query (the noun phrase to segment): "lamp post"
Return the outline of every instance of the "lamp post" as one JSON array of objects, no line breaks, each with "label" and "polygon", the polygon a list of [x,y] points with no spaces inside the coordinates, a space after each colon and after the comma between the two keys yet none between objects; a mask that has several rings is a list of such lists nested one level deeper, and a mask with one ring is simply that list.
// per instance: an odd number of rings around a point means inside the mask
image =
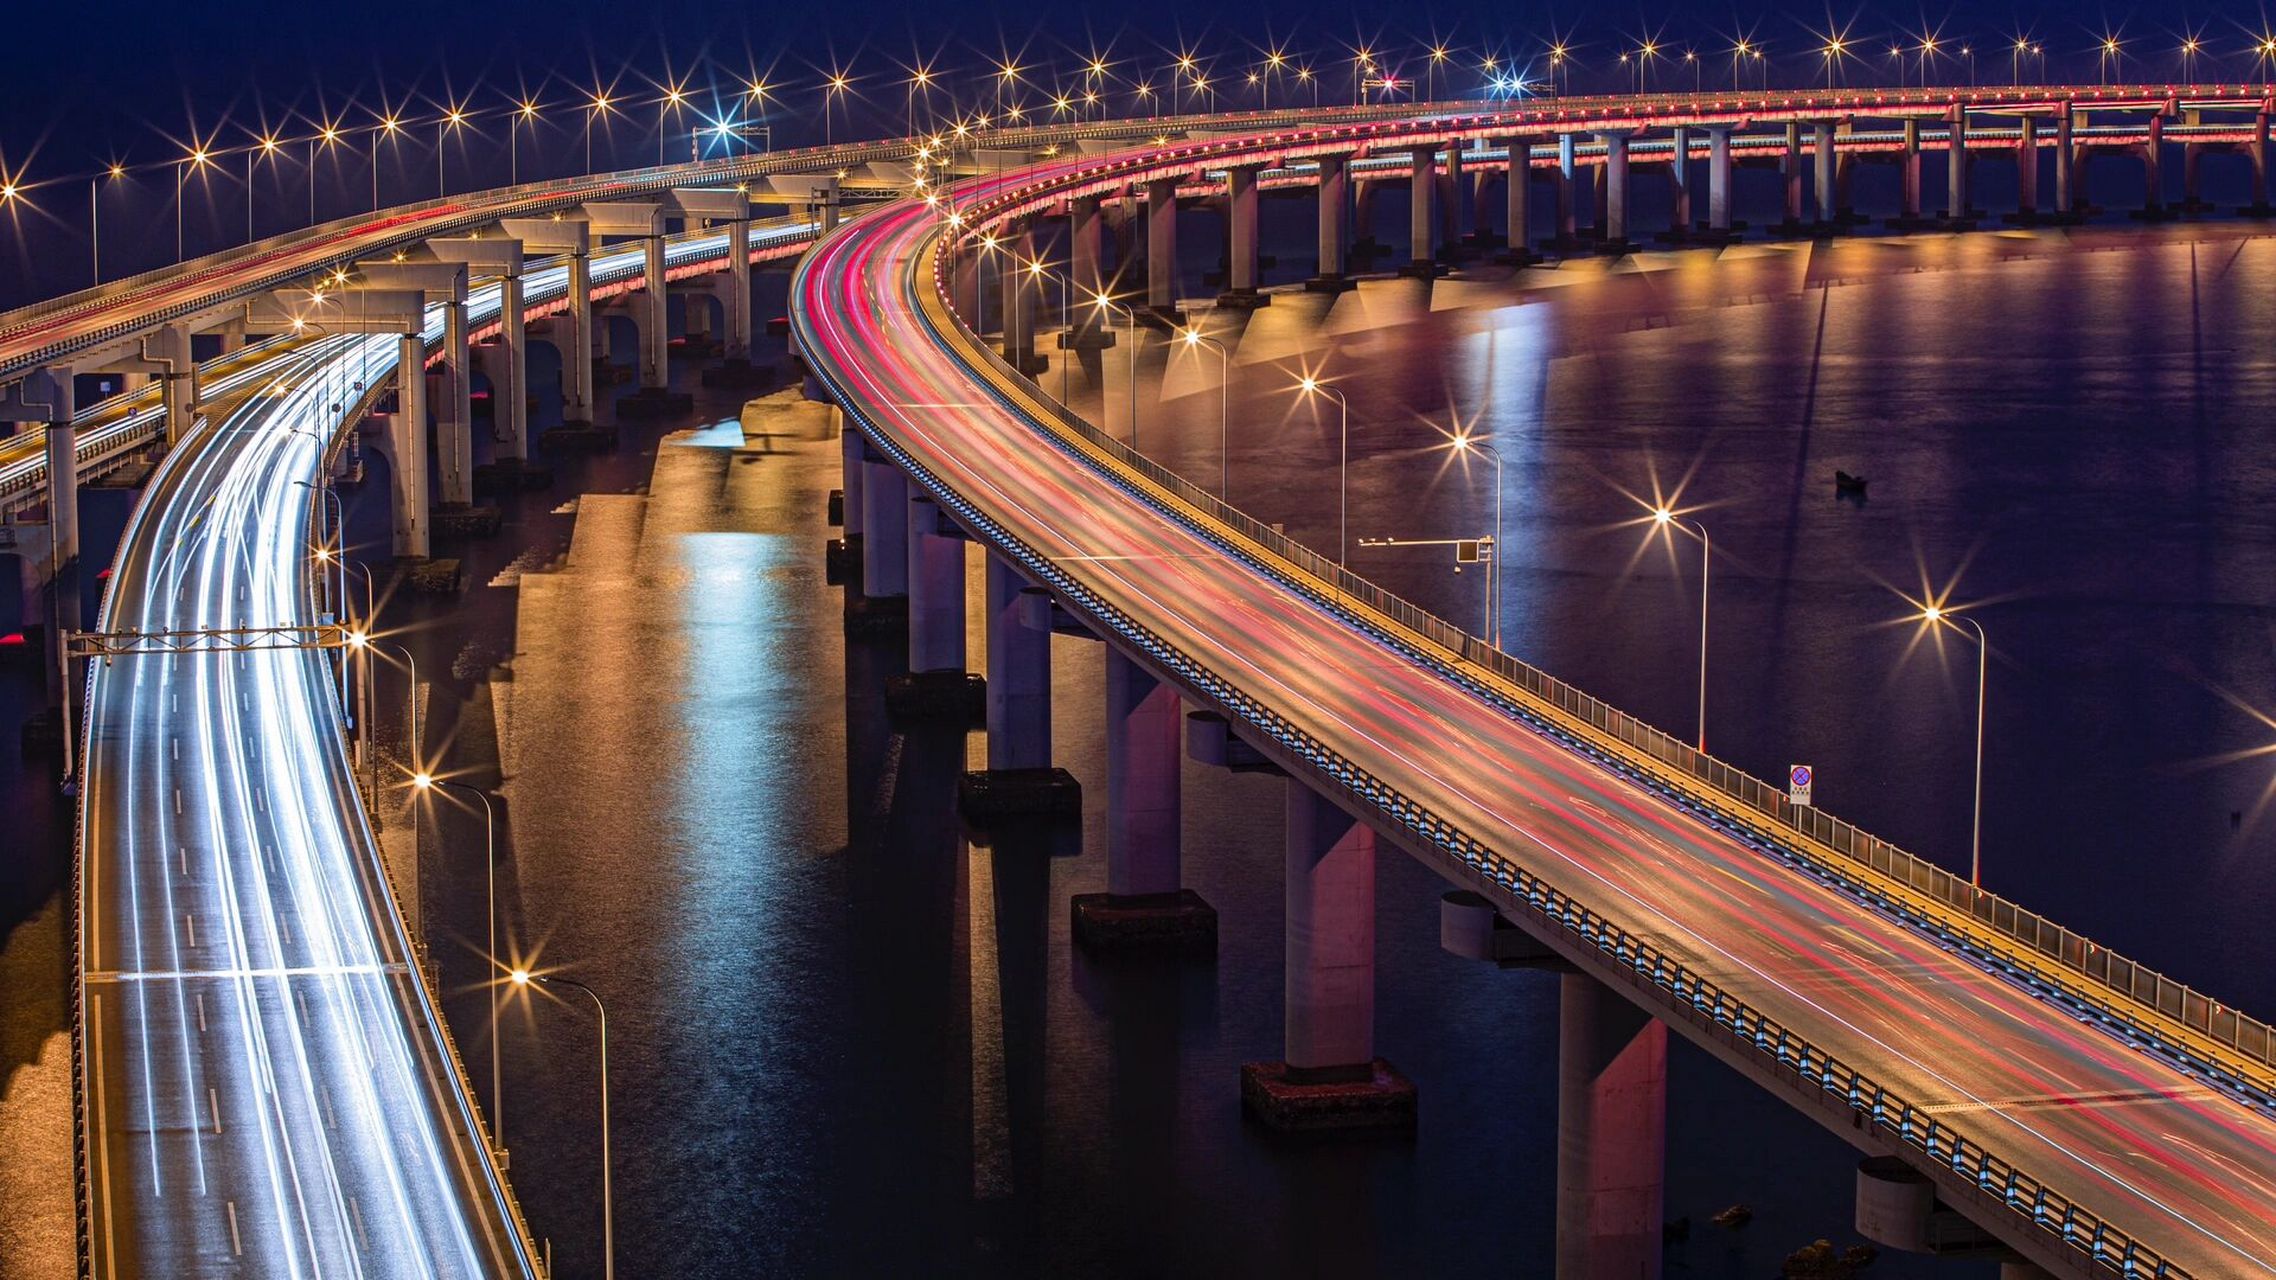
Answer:
[{"label": "lamp post", "polygon": [[1669,508],[1660,507],[1653,510],[1652,519],[1656,526],[1684,533],[1697,539],[1702,547],[1701,570],[1701,594],[1696,749],[1705,755],[1705,725],[1706,721],[1709,602],[1709,576],[1711,564],[1711,543],[1707,530],[1698,522],[1681,518]]},{"label": "lamp post", "polygon": [[607,1016],[605,1006],[596,992],[584,984],[568,978],[537,974],[523,969],[514,969],[509,976],[516,987],[525,987],[533,983],[547,987],[567,987],[581,992],[593,1002],[598,1021],[599,1037],[600,1098],[604,1247],[604,1280],[614,1280],[613,1232],[613,1195],[611,1177],[608,1058],[607,1053]]},{"label": "lamp post", "polygon": [[538,110],[534,101],[524,100],[517,105],[513,118],[509,125],[509,185],[518,186],[518,138],[522,127],[526,122],[531,126],[534,141],[534,128]]},{"label": "lamp post", "polygon": [[[101,283],[100,242],[100,219],[99,186],[102,178],[92,178],[89,183],[91,260],[93,283]],[[123,178],[125,170],[121,164],[113,163],[108,166],[105,177],[114,182]]]},{"label": "lamp post", "polygon": [[1203,335],[1195,324],[1181,331],[1180,339],[1188,349],[1205,348],[1215,351],[1219,358],[1221,367],[1220,404],[1220,501],[1229,501],[1229,399],[1230,367],[1229,350],[1224,344]]},{"label": "lamp post", "polygon": [[593,171],[593,129],[597,118],[606,115],[613,102],[604,90],[592,94],[586,113],[585,142],[585,173],[589,176]]},{"label": "lamp post", "polygon": [[[488,939],[485,962],[494,968],[498,963],[495,887],[496,857],[496,828],[494,808],[486,792],[470,785],[436,777],[422,771],[413,775],[412,784],[420,793],[442,789],[471,795],[481,803],[485,817],[487,878],[486,926]],[[485,981],[489,991],[489,1033],[493,1073],[492,1106],[492,1135],[500,1152],[506,1150],[503,1122],[502,1065],[498,1027],[499,999],[493,972]]]},{"label": "lamp post", "polygon": [[[1103,312],[1121,311],[1126,320],[1126,333],[1129,339],[1128,368],[1131,446],[1133,453],[1139,450],[1139,409],[1138,378],[1139,340],[1134,309],[1116,302],[1106,293],[1098,293],[1094,300],[1096,307]],[[1103,387],[1102,389],[1102,419],[1104,415]]]},{"label": "lamp post", "polygon": [[1494,471],[1494,530],[1491,553],[1488,560],[1488,626],[1486,638],[1491,646],[1499,649],[1502,606],[1502,590],[1500,581],[1501,547],[1503,543],[1503,505],[1502,460],[1496,449],[1466,431],[1459,431],[1450,439],[1449,446],[1460,456],[1475,452],[1483,455],[1491,461]]},{"label": "lamp post", "polygon": [[1975,728],[1973,799],[1971,829],[1970,881],[1972,887],[1981,888],[1981,822],[1983,798],[1983,775],[1988,667],[1988,640],[1982,627],[1974,618],[1938,604],[1931,604],[1920,610],[1919,619],[1931,625],[1949,627],[1964,634],[1972,632],[1978,647],[1978,683]]},{"label": "lamp post", "polygon": [[1339,479],[1339,549],[1337,561],[1339,569],[1346,568],[1348,560],[1348,475],[1349,453],[1349,407],[1347,398],[1334,387],[1309,375],[1301,379],[1297,390],[1305,396],[1318,395],[1333,399],[1341,410]]}]

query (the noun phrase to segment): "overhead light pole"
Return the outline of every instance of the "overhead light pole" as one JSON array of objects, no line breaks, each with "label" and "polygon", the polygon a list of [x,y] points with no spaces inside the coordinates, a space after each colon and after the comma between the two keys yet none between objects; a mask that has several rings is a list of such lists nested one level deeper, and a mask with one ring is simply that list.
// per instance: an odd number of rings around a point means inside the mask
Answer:
[{"label": "overhead light pole", "polygon": [[604,1280],[613,1280],[614,1272],[612,1175],[611,1171],[607,1015],[605,1006],[598,994],[589,986],[569,978],[534,973],[525,969],[513,969],[509,976],[515,987],[526,987],[533,984],[545,987],[566,987],[583,993],[594,1005],[598,1022],[599,1048],[601,1148],[603,1208]]},{"label": "overhead light pole", "polygon": [[1697,732],[1696,748],[1703,756],[1706,752],[1705,735],[1706,720],[1711,552],[1711,541],[1705,527],[1697,521],[1683,518],[1669,508],[1664,506],[1653,509],[1651,518],[1656,527],[1683,533],[1696,539],[1701,545],[1701,597],[1698,653]]},{"label": "overhead light pole", "polygon": [[1975,728],[1973,798],[1971,826],[1970,884],[1974,887],[1981,888],[1981,823],[1983,803],[1983,777],[1989,649],[1984,629],[1973,617],[1939,604],[1929,604],[1920,611],[1918,619],[1932,626],[1948,627],[1964,635],[1972,633],[1978,649],[1978,677]]}]

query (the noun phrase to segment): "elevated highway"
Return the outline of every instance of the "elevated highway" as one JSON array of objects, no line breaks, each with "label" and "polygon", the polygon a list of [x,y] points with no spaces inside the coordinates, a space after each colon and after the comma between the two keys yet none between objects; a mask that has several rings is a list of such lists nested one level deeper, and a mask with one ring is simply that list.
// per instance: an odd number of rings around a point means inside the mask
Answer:
[{"label": "elevated highway", "polygon": [[[1728,774],[1350,579],[1057,413],[980,349],[947,309],[940,225],[920,204],[900,204],[841,233],[802,270],[795,300],[799,342],[869,437],[968,527],[1198,705],[1223,711],[1277,761],[1543,933],[1561,950],[1870,1147],[1905,1154],[2027,1254],[2058,1270],[2211,1276],[2271,1270],[2267,1047],[2263,1028],[2102,953],[2058,963],[2080,941],[1993,900],[1955,908],[1951,887],[1837,824],[1801,830]],[[197,1274],[248,1264],[265,1273],[533,1274],[536,1262],[363,822],[325,658],[281,647],[229,655],[138,655],[89,667],[80,882],[83,1251],[92,1274]],[[166,456],[121,548],[102,625],[110,633],[310,628],[317,616],[307,550],[316,500],[305,492],[394,366],[391,338],[283,336],[207,370],[217,409]],[[2082,103],[2112,113],[2260,108],[2260,125],[2221,135],[2265,142],[2265,86],[1582,99],[1403,123],[1412,107],[1210,119],[1215,142],[1173,142],[1179,122],[1118,122],[992,135],[986,146],[1135,148],[980,176],[957,190],[967,232],[1077,193],[1257,164],[1296,182],[1319,173],[1307,154],[1360,147],[1429,152],[1450,138],[2021,110]],[[157,324],[224,315],[256,294],[438,237],[601,200],[797,169],[906,161],[916,144],[901,141],[550,183],[349,220],[0,318],[0,378],[99,365]],[[151,406],[129,398],[92,409],[76,462],[97,471],[159,430]],[[36,430],[0,444],[0,502],[36,492],[47,480]],[[559,306],[568,273],[540,265],[525,281],[528,315]],[[639,254],[597,257],[594,291],[626,288]],[[723,252],[716,234],[672,247],[675,269]],[[793,252],[802,229],[755,231],[751,252]],[[495,288],[474,291],[471,322],[496,318]]]},{"label": "elevated highway", "polygon": [[1292,130],[1041,165],[958,185],[954,226],[937,210],[899,205],[840,230],[808,255],[793,286],[794,328],[822,379],[873,448],[971,537],[1192,705],[1224,717],[1270,761],[1457,882],[1474,887],[1563,956],[1870,1151],[1902,1157],[2022,1255],[2062,1275],[2250,1276],[2276,1274],[2276,1141],[2266,1029],[2175,987],[2171,997],[2116,958],[1825,818],[1786,810],[1764,787],[1501,655],[1268,531],[1063,412],[983,345],[949,304],[958,255],[979,232],[1077,195],[1187,173],[1509,127],[1506,117]]}]

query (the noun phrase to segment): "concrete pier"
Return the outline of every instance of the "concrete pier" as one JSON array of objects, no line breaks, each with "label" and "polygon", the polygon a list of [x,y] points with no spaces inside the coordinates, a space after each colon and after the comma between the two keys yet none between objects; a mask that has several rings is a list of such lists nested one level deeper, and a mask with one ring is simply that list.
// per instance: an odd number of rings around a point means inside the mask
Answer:
[{"label": "concrete pier", "polygon": [[1732,200],[1733,160],[1731,150],[1732,126],[1711,126],[1706,129],[1709,139],[1708,230],[1725,236],[1733,231]]},{"label": "concrete pier", "polygon": [[1174,317],[1175,305],[1177,236],[1176,225],[1176,179],[1163,179],[1146,182],[1146,226],[1147,306],[1159,316]]},{"label": "concrete pier", "polygon": [[1035,260],[1032,230],[1024,220],[1010,227],[997,249],[999,271],[1000,307],[1002,315],[1001,353],[1006,362],[1023,375],[1032,376],[1045,368],[1035,349],[1034,334],[1039,278],[1033,266]]},{"label": "concrete pier", "polygon": [[1103,225],[1098,195],[1076,196],[1069,200],[1069,281],[1075,293],[1072,319],[1073,333],[1067,340],[1080,349],[1097,349],[1113,345],[1113,335],[1104,309],[1084,303],[1106,291],[1102,267]]},{"label": "concrete pier", "polygon": [[1603,234],[1603,248],[1606,252],[1617,253],[1629,251],[1628,226],[1630,209],[1629,158],[1629,143],[1634,130],[1605,130],[1596,135],[1607,148],[1602,178],[1605,192],[1604,214],[1600,224]]},{"label": "concrete pier", "polygon": [[1349,154],[1336,153],[1318,156],[1317,219],[1317,250],[1318,272],[1306,285],[1311,291],[1336,292],[1354,287],[1346,275],[1346,213],[1350,203]]},{"label": "concrete pier", "polygon": [[1437,220],[1435,212],[1436,180],[1435,144],[1421,144],[1411,152],[1409,171],[1409,257],[1399,272],[1404,275],[1429,277],[1437,275]]},{"label": "concrete pier", "polygon": [[1556,1248],[1558,1280],[1656,1280],[1662,1274],[1667,1028],[1590,975],[1569,972],[1561,978],[1559,1119]]},{"label": "concrete pier", "polygon": [[1509,157],[1504,195],[1507,248],[1504,259],[1522,266],[1534,260],[1530,250],[1530,234],[1531,138],[1514,136],[1499,141]]},{"label": "concrete pier", "polygon": [[1555,170],[1556,245],[1568,249],[1576,243],[1578,230],[1573,187],[1577,176],[1576,134],[1561,131],[1557,136],[1557,162]]},{"label": "concrete pier", "polygon": [[526,254],[564,255],[567,274],[566,310],[546,319],[561,360],[562,427],[574,430],[589,429],[593,421],[594,387],[594,330],[591,299],[590,253],[591,235],[588,223],[580,217],[565,216],[559,219],[508,219],[500,222],[504,233],[520,241]]},{"label": "concrete pier", "polygon": [[2075,161],[2074,125],[2071,111],[2066,105],[2058,108],[2055,119],[2056,135],[2054,174],[2055,188],[2055,212],[2066,219],[2075,215],[2078,209],[2078,202],[2074,193],[2073,168]]},{"label": "concrete pier", "polygon": [[438,376],[438,397],[434,407],[440,503],[453,506],[472,505],[471,357],[465,301],[461,299],[443,302],[444,332]]},{"label": "concrete pier", "polygon": [[643,391],[662,392],[669,388],[669,317],[666,275],[665,239],[660,232],[644,238],[642,244],[644,255],[644,287],[641,293],[639,388]]},{"label": "concrete pier", "polygon": [[1181,884],[1183,716],[1178,694],[1110,643],[1105,646],[1107,809],[1107,892],[1076,896],[1071,903],[1073,937],[1078,944],[1096,950],[1148,948],[1200,954],[1214,953],[1217,921],[1214,910]]},{"label": "concrete pier", "polygon": [[1955,107],[1949,116],[1947,203],[1944,216],[1948,223],[1959,228],[1970,224],[1968,197],[1969,160],[1967,145],[1968,128],[1965,109]]},{"label": "concrete pier", "polygon": [[1243,1101],[1250,1113],[1272,1127],[1291,1130],[1412,1129],[1416,1116],[1415,1087],[1374,1053],[1375,832],[1295,777],[1286,784],[1284,1061],[1246,1064],[1242,1070]]},{"label": "concrete pier", "polygon": [[389,422],[393,553],[397,558],[424,560],[430,556],[431,509],[428,474],[426,380],[424,368],[425,348],[422,337],[406,334],[399,339],[396,374],[397,407]]},{"label": "concrete pier", "polygon": [[2038,192],[2039,165],[2038,161],[2037,118],[2029,114],[2018,117],[2019,135],[2016,154],[2018,169],[2018,216],[2025,221],[2035,220],[2040,211]]},{"label": "concrete pier", "polygon": [[1070,773],[1052,765],[1051,650],[1053,604],[1048,592],[1029,585],[1014,563],[997,552],[986,556],[987,666],[984,690],[987,768],[965,774],[959,783],[959,807],[967,821],[984,828],[1023,818],[1072,819],[1081,813],[1081,787]]},{"label": "concrete pier", "polygon": [[1831,234],[1836,228],[1837,211],[1835,121],[1820,120],[1813,123],[1812,145],[1816,207],[1816,229],[1819,234]]},{"label": "concrete pier", "polygon": [[1672,131],[1673,142],[1669,168],[1669,177],[1671,193],[1671,229],[1680,238],[1692,227],[1693,213],[1692,186],[1689,167],[1692,130],[1684,126],[1677,126]]},{"label": "concrete pier", "polygon": [[898,718],[922,718],[971,725],[984,715],[984,679],[966,670],[965,538],[929,495],[915,484],[904,484],[907,493],[905,518],[908,639],[908,671],[888,678],[886,689],[887,709]]},{"label": "concrete pier", "polygon": [[1217,299],[1221,307],[1251,309],[1265,305],[1270,301],[1259,292],[1259,240],[1257,179],[1261,165],[1236,165],[1226,171],[1227,262],[1226,289]]},{"label": "concrete pier", "polygon": [[845,608],[848,630],[861,635],[890,635],[907,623],[908,563],[907,531],[908,483],[900,469],[890,461],[872,453],[862,464],[862,590],[846,593]]},{"label": "concrete pier", "polygon": [[1899,226],[1917,225],[1922,216],[1922,184],[1920,122],[1918,118],[1907,116],[1903,122],[1903,140],[1900,155],[1900,184],[1901,188]]},{"label": "concrete pier", "polygon": [[1784,124],[1785,142],[1782,171],[1784,183],[1784,226],[1790,230],[1802,226],[1804,169],[1801,135],[1802,127],[1800,121],[1789,121]]},{"label": "concrete pier", "polygon": [[2141,215],[2146,219],[2159,219],[2166,215],[2162,184],[2162,139],[2164,120],[2163,114],[2152,114],[2146,121],[2148,136],[2142,151],[2145,169],[2145,200]]}]

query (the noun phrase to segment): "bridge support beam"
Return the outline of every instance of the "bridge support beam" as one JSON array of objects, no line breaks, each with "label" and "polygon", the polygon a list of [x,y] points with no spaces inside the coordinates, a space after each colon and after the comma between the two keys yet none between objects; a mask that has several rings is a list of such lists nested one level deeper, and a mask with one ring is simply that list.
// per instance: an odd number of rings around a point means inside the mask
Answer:
[{"label": "bridge support beam", "polygon": [[1836,121],[1820,120],[1813,123],[1812,154],[1815,177],[1816,219],[1815,232],[1821,235],[1831,235],[1837,228],[1836,154],[1835,138]]},{"label": "bridge support beam", "polygon": [[887,707],[895,716],[946,721],[963,728],[982,711],[983,679],[966,671],[965,539],[925,491],[914,483],[905,483],[908,671],[889,677],[886,686]]},{"label": "bridge support beam", "polygon": [[1689,168],[1692,128],[1677,125],[1672,131],[1672,149],[1669,170],[1671,202],[1671,229],[1677,239],[1683,238],[1693,224],[1693,190]]},{"label": "bridge support beam", "polygon": [[2248,146],[2248,155],[2251,166],[2250,202],[2241,212],[2251,216],[2268,216],[2270,212],[2268,171],[2269,155],[2270,112],[2264,103],[2263,108],[2255,114],[2253,126],[2253,140]]},{"label": "bridge support beam", "polygon": [[1176,322],[1175,296],[1177,273],[1177,180],[1161,179],[1146,182],[1147,306],[1157,315]]},{"label": "bridge support beam", "polygon": [[1181,883],[1183,716],[1179,695],[1110,643],[1104,646],[1107,750],[1107,892],[1075,896],[1071,903],[1072,937],[1077,944],[1093,950],[1156,950],[1205,955],[1216,951],[1216,911]]},{"label": "bridge support beam", "polygon": [[[505,237],[483,238],[446,238],[429,242],[429,249],[442,261],[466,264],[470,274],[496,275],[500,290],[500,343],[503,350],[502,369],[491,363],[493,426],[497,458],[517,463],[528,457],[527,378],[527,339],[524,311],[522,269],[525,247],[520,241]],[[471,436],[469,432],[467,468],[471,477]]]},{"label": "bridge support beam", "polygon": [[1948,116],[1948,160],[1947,205],[1943,216],[1947,223],[1957,229],[1971,225],[1968,200],[1969,190],[1968,124],[1964,108],[1955,107]]},{"label": "bridge support beam", "polygon": [[1629,143],[1634,130],[1605,130],[1597,135],[1607,148],[1602,178],[1605,192],[1604,216],[1601,223],[1603,251],[1610,253],[1625,253],[1632,248],[1628,240],[1628,225],[1630,209],[1630,184]]},{"label": "bridge support beam", "polygon": [[669,384],[669,334],[665,241],[660,234],[643,239],[644,262],[643,314],[640,327],[641,355],[639,375],[641,391],[665,391]]},{"label": "bridge support beam", "polygon": [[462,300],[443,303],[444,333],[435,420],[439,468],[439,499],[446,506],[470,506],[472,502],[471,362],[466,305]]},{"label": "bridge support beam", "polygon": [[2037,117],[2029,115],[2018,117],[2019,135],[2017,146],[2018,181],[2018,218],[2023,221],[2035,221],[2040,211],[2038,188],[2039,169],[2038,158]]},{"label": "bridge support beam", "polygon": [[1416,146],[1411,154],[1409,191],[1410,234],[1409,261],[1400,268],[1401,275],[1429,278],[1439,273],[1436,257],[1437,220],[1435,212],[1436,178],[1435,143]]},{"label": "bridge support beam", "polygon": [[1218,298],[1218,306],[1242,309],[1253,309],[1268,304],[1270,300],[1259,292],[1258,197],[1257,179],[1261,165],[1239,165],[1228,168],[1226,175],[1227,256],[1226,289]]},{"label": "bridge support beam", "polygon": [[1731,212],[1732,199],[1733,163],[1731,148],[1732,126],[1707,126],[1709,142],[1708,209],[1707,230],[1721,236],[1727,236],[1734,230]]},{"label": "bridge support beam", "polygon": [[1900,154],[1900,182],[1901,190],[1900,213],[1897,223],[1901,227],[1917,226],[1922,216],[1922,185],[1920,123],[1919,118],[1907,116],[1903,122],[1903,138]]},{"label": "bridge support beam", "polygon": [[908,481],[891,460],[872,454],[862,462],[861,531],[862,580],[860,593],[848,592],[845,603],[849,629],[864,634],[890,634],[907,622],[908,564],[907,528],[908,510]]},{"label": "bridge support beam", "polygon": [[1113,337],[1103,308],[1081,304],[1082,299],[1094,298],[1106,290],[1101,264],[1103,245],[1103,222],[1098,195],[1073,197],[1069,202],[1069,281],[1078,296],[1072,317],[1073,333],[1067,340],[1078,349],[1089,350],[1112,346]]},{"label": "bridge support beam", "polygon": [[728,245],[728,292],[724,302],[726,321],[723,355],[726,361],[748,363],[752,354],[752,297],[750,243],[751,219],[741,218],[725,222]]},{"label": "bridge support beam", "polygon": [[1509,157],[1505,190],[1505,215],[1507,247],[1503,260],[1522,266],[1536,260],[1529,248],[1530,235],[1531,138],[1513,136],[1499,141]]},{"label": "bridge support beam", "polygon": [[2147,121],[2147,140],[2143,148],[2145,171],[2145,200],[2141,215],[2144,219],[2160,219],[2167,215],[2163,199],[2161,165],[2162,157],[2162,138],[2164,117],[2160,114],[2152,114]]},{"label": "bridge support beam", "polygon": [[1803,194],[1803,155],[1801,137],[1801,121],[1786,121],[1785,126],[1785,145],[1782,169],[1785,205],[1784,228],[1790,232],[1802,227]]},{"label": "bridge support beam", "polygon": [[[1029,585],[1016,565],[1001,553],[986,555],[987,665],[984,696],[987,737],[987,769],[965,774],[959,785],[960,806],[967,820],[984,827],[1019,818],[1072,819],[1081,813],[1081,787],[1067,771],[1052,766],[1051,681],[1051,642],[1054,608],[1049,592]],[[1077,899],[1077,920],[1083,915]]]},{"label": "bridge support beam", "polygon": [[1471,192],[1465,178],[1466,165],[1463,157],[1464,139],[1458,137],[1447,139],[1445,164],[1436,181],[1439,219],[1439,240],[1443,253],[1456,254],[1465,249],[1473,227]]},{"label": "bridge support beam", "polygon": [[1034,335],[1037,278],[1030,267],[1034,259],[1033,231],[1023,219],[1011,225],[999,247],[999,299],[1002,316],[1001,353],[1006,362],[1023,375],[1033,376],[1045,368],[1035,350]]},{"label": "bridge support beam", "polygon": [[1569,972],[1560,979],[1560,1077],[1556,1246],[1558,1280],[1656,1280],[1662,1274],[1667,1028],[1590,975]]},{"label": "bridge support beam", "polygon": [[397,408],[389,423],[393,550],[396,558],[424,560],[430,556],[431,513],[427,440],[427,381],[424,370],[425,350],[423,337],[409,333],[399,339],[396,370]]},{"label": "bridge support beam", "polygon": [[1576,135],[1568,131],[1557,134],[1557,159],[1554,197],[1556,209],[1557,236],[1555,243],[1561,249],[1570,249],[1576,245],[1578,231],[1574,189],[1577,174]]},{"label": "bridge support beam", "polygon": [[1346,213],[1350,203],[1349,154],[1337,153],[1318,156],[1317,217],[1317,251],[1318,273],[1306,284],[1309,291],[1338,292],[1354,287],[1346,274]]},{"label": "bridge support beam", "polygon": [[2060,218],[2069,219],[2077,214],[2078,204],[2073,187],[2073,167],[2076,159],[2075,152],[2073,117],[2068,105],[2058,107],[2055,119],[2056,135],[2054,174],[2055,188],[2055,212]]},{"label": "bridge support beam", "polygon": [[594,416],[594,337],[595,329],[591,301],[590,259],[588,251],[574,251],[568,257],[568,308],[566,314],[571,332],[567,340],[559,345],[562,360],[563,426],[591,426]]},{"label": "bridge support beam", "polygon": [[1376,1129],[1411,1130],[1417,1117],[1414,1085],[1375,1054],[1373,1038],[1376,833],[1293,776],[1286,782],[1284,1061],[1242,1066],[1243,1104],[1266,1125],[1291,1130]]}]

